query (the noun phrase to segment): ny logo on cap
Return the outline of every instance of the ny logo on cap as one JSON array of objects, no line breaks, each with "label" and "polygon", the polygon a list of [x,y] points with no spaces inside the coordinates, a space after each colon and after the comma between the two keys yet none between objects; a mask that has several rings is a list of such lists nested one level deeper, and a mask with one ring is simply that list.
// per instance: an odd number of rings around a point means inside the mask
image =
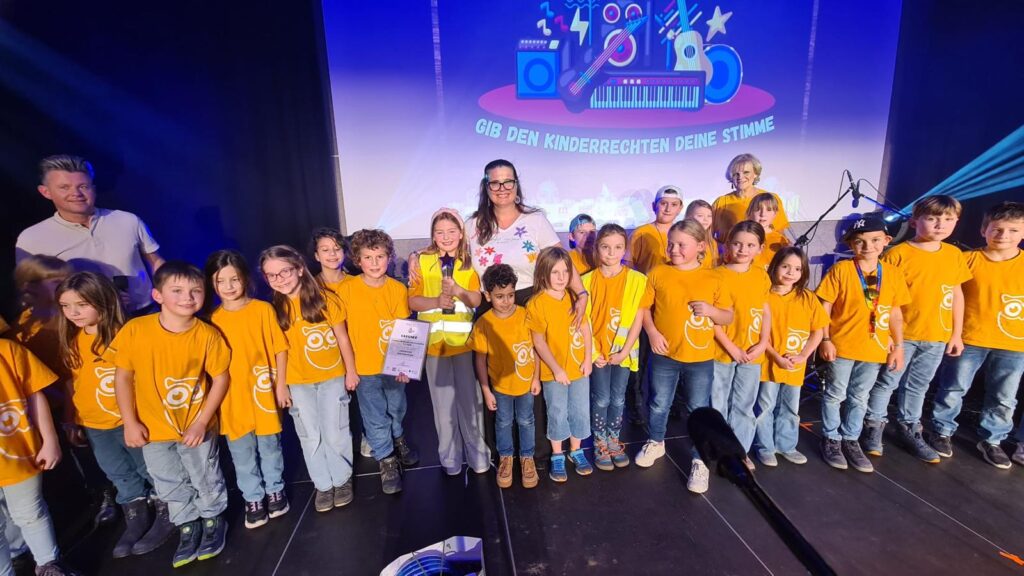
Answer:
[{"label": "ny logo on cap", "polygon": [[853,224],[852,229],[856,230],[867,226],[865,225],[867,224],[865,219],[860,219]]}]

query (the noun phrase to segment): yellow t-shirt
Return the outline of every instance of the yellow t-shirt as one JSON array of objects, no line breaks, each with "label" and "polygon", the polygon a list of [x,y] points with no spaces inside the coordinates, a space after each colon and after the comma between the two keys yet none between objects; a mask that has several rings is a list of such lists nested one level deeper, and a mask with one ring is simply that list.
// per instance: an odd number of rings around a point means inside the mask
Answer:
[{"label": "yellow t-shirt", "polygon": [[315,384],[345,375],[345,368],[332,327],[340,324],[346,320],[345,310],[339,295],[325,289],[324,321],[312,323],[302,318],[300,301],[297,297],[290,300],[291,322],[285,333],[287,341],[288,357],[285,378],[288,385]]},{"label": "yellow t-shirt", "polygon": [[900,269],[907,283],[911,301],[903,307],[904,327],[904,336],[906,340],[933,342],[948,342],[952,334],[953,320],[952,306],[954,288],[971,278],[971,272],[967,265],[966,255],[953,245],[943,243],[937,252],[928,252],[907,242],[891,248],[881,259]]},{"label": "yellow t-shirt", "polygon": [[[136,410],[140,421],[149,429],[149,442],[180,441],[184,432],[196,419],[204,408],[210,378],[220,376],[229,370],[230,351],[223,337],[216,328],[196,318],[191,328],[181,333],[173,333],[163,328],[159,320],[159,312],[130,320],[119,332],[110,346],[115,366],[120,369],[133,371]],[[210,418],[210,430],[216,426],[217,418]]]},{"label": "yellow t-shirt", "polygon": [[[719,240],[724,240],[733,226],[737,223],[747,219],[746,215],[751,199],[758,194],[766,192],[760,189],[756,189],[754,194],[749,198],[743,198],[734,193],[729,193],[718,197],[712,205],[713,217],[713,224],[712,228]],[[773,228],[782,233],[789,225],[782,200],[778,195],[773,193],[780,207],[773,223]]]},{"label": "yellow t-shirt", "polygon": [[0,426],[0,474],[0,486],[11,486],[34,476],[41,471],[34,465],[34,459],[42,445],[42,437],[28,415],[28,397],[54,383],[59,377],[25,347],[11,340],[0,339]]},{"label": "yellow t-shirt", "polygon": [[871,311],[865,299],[863,288],[858,275],[855,260],[837,262],[828,272],[815,292],[822,301],[832,303],[830,326],[830,337],[837,350],[838,357],[856,361],[882,363],[886,361],[890,342],[889,325],[890,312],[893,306],[902,306],[911,301],[902,272],[897,268],[885,262],[881,262],[882,269],[881,288],[875,320],[875,331],[871,333]]},{"label": "yellow t-shirt", "polygon": [[611,278],[606,278],[599,270],[595,270],[591,275],[589,294],[591,301],[591,307],[590,320],[593,331],[593,357],[602,356],[606,358],[611,355],[611,351],[614,338],[619,328],[620,316],[625,289],[628,270],[624,267],[618,274]]},{"label": "yellow t-shirt", "polygon": [[483,314],[474,325],[469,342],[471,349],[478,353],[487,355],[487,373],[493,391],[512,396],[519,396],[529,392],[535,369],[535,357],[531,332],[527,325],[527,313],[525,308],[517,306],[513,314],[506,318],[499,318],[492,309]]},{"label": "yellow t-shirt", "polygon": [[629,247],[629,259],[634,269],[645,274],[658,265],[667,263],[667,235],[659,231],[654,223],[648,223],[636,228],[631,235]]},{"label": "yellow t-shirt", "polygon": [[716,267],[719,262],[719,247],[717,242],[712,238],[706,243],[706,247],[704,253],[704,257],[701,262],[701,267],[705,269],[711,269]]},{"label": "yellow t-shirt", "polygon": [[[431,356],[440,357],[445,357],[457,355],[471,350],[468,344],[461,346],[452,346],[442,339],[428,344],[427,354]],[[410,278],[408,290],[409,297],[420,296],[424,296],[425,293],[423,280],[420,276],[416,278]],[[475,270],[470,270],[469,280],[466,286],[459,285],[464,289],[471,292],[480,292],[480,280],[478,275]]]},{"label": "yellow t-shirt", "polygon": [[[829,324],[829,319],[819,299],[810,290],[799,293],[795,289],[784,296],[771,292],[767,295],[771,316],[771,340],[773,349],[780,355],[801,353],[806,345],[812,331],[824,328]],[[797,365],[790,369],[783,369],[768,357],[762,365],[762,380],[793,386],[802,386],[804,378],[806,363]]]},{"label": "yellow t-shirt", "polygon": [[[370,287],[359,275],[341,285],[340,291],[347,318],[347,328],[354,352],[357,373],[361,376],[366,375],[374,375],[382,373],[385,356],[395,320],[408,318],[411,312],[408,306],[408,288],[390,277],[385,277],[385,283],[380,287]],[[413,378],[420,375],[408,375]]]},{"label": "yellow t-shirt", "polygon": [[963,338],[964,343],[974,346],[1020,352],[1024,352],[1024,252],[1020,252],[1012,259],[999,262],[990,261],[981,250],[967,252],[966,259],[973,278],[963,284],[965,303]]},{"label": "yellow t-shirt", "polygon": [[588,272],[592,269],[585,257],[585,256],[576,249],[569,250],[569,255],[572,262],[573,266],[579,275],[582,275]]},{"label": "yellow t-shirt", "polygon": [[346,274],[342,276],[342,279],[336,282],[327,282],[318,277],[318,279],[324,288],[333,292],[337,294],[339,289],[341,285],[353,277]]},{"label": "yellow t-shirt", "polygon": [[762,251],[755,259],[753,264],[765,270],[768,268],[776,253],[783,248],[790,245],[789,240],[780,231],[773,230],[766,233],[765,245]]},{"label": "yellow t-shirt", "polygon": [[681,270],[668,265],[655,267],[648,276],[647,289],[640,308],[651,307],[654,324],[658,330],[667,340],[669,349],[666,355],[676,361],[692,363],[713,360],[715,351],[713,325],[711,318],[694,316],[689,307],[690,301],[703,301],[724,309],[734,308],[733,296],[724,282],[718,269]]},{"label": "yellow t-shirt", "polygon": [[58,309],[49,314],[44,311],[37,310],[32,307],[27,307],[20,313],[17,324],[11,328],[7,335],[24,346],[48,367],[57,374],[61,380],[67,380],[72,375],[65,365],[60,354],[60,340],[58,332],[58,315],[62,313]]},{"label": "yellow t-shirt", "polygon": [[[541,292],[530,299],[526,306],[528,327],[531,331],[542,335],[558,365],[564,369],[569,379],[574,380],[581,378],[583,374],[581,366],[585,359],[585,350],[582,330],[572,329],[572,302],[567,292],[560,301],[545,292]],[[540,380],[546,382],[555,380],[553,370],[541,360]]]},{"label": "yellow t-shirt", "polygon": [[109,430],[122,425],[122,419],[115,395],[114,378],[116,368],[110,358],[111,354],[104,349],[99,356],[91,350],[98,335],[87,335],[84,330],[79,332],[76,338],[76,344],[82,364],[79,368],[72,370],[73,394],[72,400],[77,413],[76,423],[92,429]]},{"label": "yellow t-shirt", "polygon": [[276,355],[289,349],[288,341],[276,320],[274,309],[269,303],[259,300],[251,300],[240,309],[232,311],[219,307],[212,313],[211,322],[220,329],[231,351],[231,357],[229,370],[231,384],[220,408],[221,432],[233,441],[253,431],[257,435],[271,435],[281,432],[281,425],[274,392],[276,369]]},{"label": "yellow t-shirt", "polygon": [[[746,273],[736,272],[724,266],[718,268],[723,282],[733,297],[734,318],[731,324],[723,327],[729,339],[744,351],[759,342],[763,316],[763,308],[772,284],[765,271],[752,264]],[[721,345],[715,341],[715,360],[724,363],[735,362]],[[751,363],[760,365],[766,356],[763,354]]]}]

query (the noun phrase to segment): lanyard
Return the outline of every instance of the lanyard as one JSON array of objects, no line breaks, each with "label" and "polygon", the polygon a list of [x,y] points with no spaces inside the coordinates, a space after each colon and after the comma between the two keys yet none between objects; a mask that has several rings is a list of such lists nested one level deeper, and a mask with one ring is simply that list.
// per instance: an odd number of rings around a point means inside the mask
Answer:
[{"label": "lanyard", "polygon": [[870,322],[869,333],[874,335],[876,328],[876,316],[882,288],[882,268],[880,262],[876,264],[876,268],[877,285],[875,293],[871,294],[863,272],[858,264],[854,262],[862,288],[866,304],[870,311]]}]

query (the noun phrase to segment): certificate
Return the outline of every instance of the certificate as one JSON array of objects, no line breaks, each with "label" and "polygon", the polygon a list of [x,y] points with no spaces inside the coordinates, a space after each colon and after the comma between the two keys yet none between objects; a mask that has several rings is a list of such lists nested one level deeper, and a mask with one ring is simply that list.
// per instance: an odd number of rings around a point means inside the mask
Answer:
[{"label": "certificate", "polygon": [[413,380],[420,380],[427,350],[430,330],[430,323],[422,321],[404,319],[395,321],[392,328],[384,362],[383,373],[394,376],[403,373]]}]

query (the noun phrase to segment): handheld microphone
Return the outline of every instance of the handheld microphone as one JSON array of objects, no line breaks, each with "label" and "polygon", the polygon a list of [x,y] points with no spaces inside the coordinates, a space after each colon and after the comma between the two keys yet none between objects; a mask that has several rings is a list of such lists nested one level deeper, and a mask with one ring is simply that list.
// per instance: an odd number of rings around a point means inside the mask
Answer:
[{"label": "handheld microphone", "polygon": [[[454,266],[454,258],[451,256],[443,256],[440,258],[441,264],[442,279],[448,279],[453,278]],[[454,314],[455,310],[454,306],[442,309],[442,314]]]}]

